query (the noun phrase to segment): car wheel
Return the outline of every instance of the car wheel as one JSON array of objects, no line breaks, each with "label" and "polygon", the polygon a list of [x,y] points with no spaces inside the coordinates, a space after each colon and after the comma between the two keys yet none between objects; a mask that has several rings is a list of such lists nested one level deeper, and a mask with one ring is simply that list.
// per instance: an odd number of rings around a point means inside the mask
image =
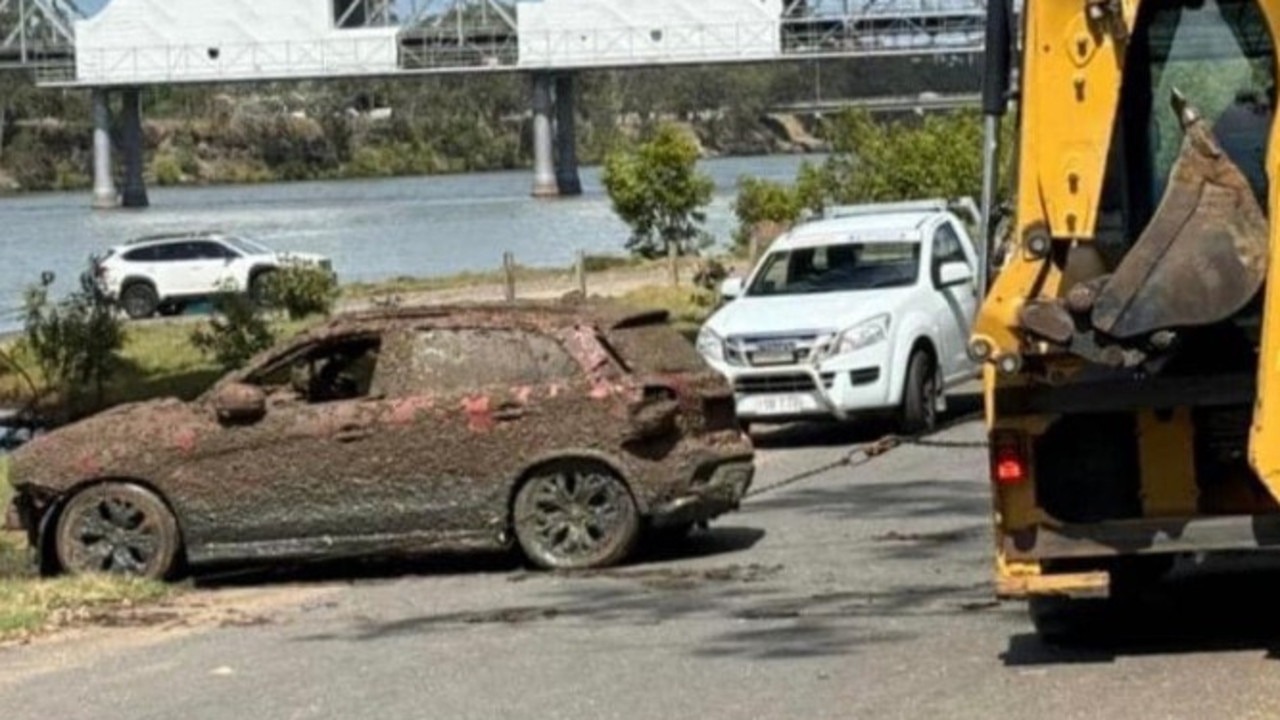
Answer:
[{"label": "car wheel", "polygon": [[70,574],[107,573],[163,580],[174,569],[179,557],[181,541],[176,519],[163,501],[152,492],[137,485],[122,483],[105,483],[85,488],[72,497],[60,513],[56,527],[55,551],[62,569]]},{"label": "car wheel", "polygon": [[121,295],[120,303],[126,314],[132,319],[138,320],[152,317],[158,309],[159,299],[154,288],[144,283],[134,283],[125,288]]},{"label": "car wheel", "polygon": [[546,569],[571,570],[605,567],[622,561],[635,546],[641,528],[638,509],[624,481],[608,467],[598,463],[570,461],[548,466],[526,481],[518,492],[514,506],[513,524],[518,541],[529,560]]},{"label": "car wheel", "polygon": [[900,429],[907,434],[916,434],[933,430],[937,423],[937,413],[938,397],[941,392],[937,377],[936,367],[931,356],[923,350],[916,350],[910,358],[900,414]]},{"label": "car wheel", "polygon": [[252,277],[249,284],[249,296],[253,303],[259,306],[266,306],[269,301],[268,284],[273,271],[262,271]]}]

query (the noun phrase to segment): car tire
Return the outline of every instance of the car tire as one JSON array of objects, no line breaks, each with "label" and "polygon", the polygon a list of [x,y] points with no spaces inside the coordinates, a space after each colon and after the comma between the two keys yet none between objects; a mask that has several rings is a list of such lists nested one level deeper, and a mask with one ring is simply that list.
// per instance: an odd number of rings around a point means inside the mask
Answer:
[{"label": "car tire", "polygon": [[125,287],[120,296],[120,304],[128,317],[135,320],[147,319],[155,315],[159,307],[159,298],[155,290],[151,285],[141,282],[135,282]]},{"label": "car tire", "polygon": [[603,463],[573,460],[554,463],[540,468],[521,485],[513,505],[512,526],[523,552],[532,563],[544,569],[559,570],[578,570],[607,567],[621,562],[633,551],[640,533],[639,511],[628,487],[620,476]]},{"label": "car tire", "polygon": [[912,435],[932,431],[937,425],[937,405],[940,389],[937,378],[936,364],[930,354],[923,350],[915,350],[910,357],[904,389],[899,420],[900,429],[903,433]]},{"label": "car tire", "polygon": [[268,282],[274,271],[268,270],[264,270],[253,275],[250,279],[248,289],[250,298],[252,302],[260,307],[264,307],[269,303],[268,292]]},{"label": "car tire", "polygon": [[166,504],[153,492],[136,484],[109,482],[87,487],[76,493],[61,510],[57,518],[54,548],[59,566],[68,574],[106,573],[160,580],[168,577],[176,568],[180,558],[182,543],[176,519]]}]

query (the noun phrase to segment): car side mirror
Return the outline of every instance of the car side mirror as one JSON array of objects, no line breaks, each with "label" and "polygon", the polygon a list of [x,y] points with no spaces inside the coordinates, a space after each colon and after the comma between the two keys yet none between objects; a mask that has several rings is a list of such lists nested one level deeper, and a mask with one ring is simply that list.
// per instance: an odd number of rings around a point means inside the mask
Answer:
[{"label": "car side mirror", "polygon": [[233,383],[220,388],[213,397],[213,405],[219,422],[231,424],[254,423],[266,415],[267,401],[264,390],[256,386],[243,383]]},{"label": "car side mirror", "polygon": [[957,261],[944,263],[937,269],[937,285],[941,288],[945,288],[972,283],[974,276],[973,272],[966,263]]},{"label": "car side mirror", "polygon": [[722,283],[720,289],[720,295],[725,300],[732,300],[742,295],[744,288],[744,280],[739,277],[731,277],[725,279]]}]

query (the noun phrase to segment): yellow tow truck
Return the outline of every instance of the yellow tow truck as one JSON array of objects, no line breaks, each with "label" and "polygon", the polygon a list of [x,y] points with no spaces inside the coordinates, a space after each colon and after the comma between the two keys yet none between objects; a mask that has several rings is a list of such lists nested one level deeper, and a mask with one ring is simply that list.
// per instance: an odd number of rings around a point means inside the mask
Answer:
[{"label": "yellow tow truck", "polygon": [[996,184],[999,129],[1011,105],[1018,138],[1013,149],[1011,237],[974,326],[969,353],[985,363],[985,405],[989,431],[999,596],[1029,599],[1033,621],[1044,635],[1071,631],[1072,608],[1080,598],[1120,598],[1166,572],[1179,554],[1280,549],[1280,261],[1280,224],[1271,223],[1279,207],[1280,135],[1275,119],[1280,0],[1026,0],[1016,9],[1009,0],[990,0],[984,110],[987,120],[985,213],[989,241]]}]

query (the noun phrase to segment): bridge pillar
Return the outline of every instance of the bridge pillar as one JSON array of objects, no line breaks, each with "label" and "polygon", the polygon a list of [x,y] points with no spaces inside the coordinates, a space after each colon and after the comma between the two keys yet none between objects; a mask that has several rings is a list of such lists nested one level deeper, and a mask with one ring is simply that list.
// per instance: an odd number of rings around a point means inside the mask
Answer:
[{"label": "bridge pillar", "polygon": [[538,197],[551,197],[559,194],[559,190],[553,156],[554,146],[552,113],[554,109],[552,92],[553,78],[550,73],[540,72],[533,75],[533,136],[534,174],[533,196]]},{"label": "bridge pillar", "polygon": [[563,196],[574,196],[583,194],[576,151],[575,96],[575,74],[569,73],[556,75],[555,84],[556,127],[556,178],[559,194]]},{"label": "bridge pillar", "polygon": [[122,94],[123,105],[122,120],[122,147],[124,154],[125,178],[121,204],[127,208],[146,208],[149,202],[144,176],[144,142],[141,112],[141,97],[140,88],[126,88]]},{"label": "bridge pillar", "polygon": [[110,132],[111,118],[108,90],[100,88],[92,90],[93,154],[93,194],[92,207],[96,209],[107,209],[117,207],[118,199],[112,171],[112,149]]}]

